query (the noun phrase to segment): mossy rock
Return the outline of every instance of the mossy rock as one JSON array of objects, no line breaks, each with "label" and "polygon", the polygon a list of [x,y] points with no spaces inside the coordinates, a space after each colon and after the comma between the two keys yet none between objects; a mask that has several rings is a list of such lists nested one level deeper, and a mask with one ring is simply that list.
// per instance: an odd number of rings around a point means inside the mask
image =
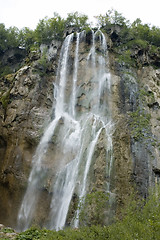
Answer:
[{"label": "mossy rock", "polygon": [[146,113],[143,111],[139,109],[136,109],[138,110],[129,114],[130,118],[129,122],[131,129],[131,134],[132,136],[136,141],[141,140],[147,137],[150,132],[150,123],[151,115]]},{"label": "mossy rock", "polygon": [[0,102],[1,102],[4,109],[6,110],[10,99],[10,91],[12,90],[10,90],[6,92],[0,97]]},{"label": "mossy rock", "polygon": [[15,74],[11,73],[11,74],[6,75],[5,78],[8,82],[12,83],[14,80]]}]

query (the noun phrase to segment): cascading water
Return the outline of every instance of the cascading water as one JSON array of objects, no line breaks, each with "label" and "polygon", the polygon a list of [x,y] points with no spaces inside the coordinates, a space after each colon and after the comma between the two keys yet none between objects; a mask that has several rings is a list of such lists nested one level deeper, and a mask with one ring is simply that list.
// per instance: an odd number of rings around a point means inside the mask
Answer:
[{"label": "cascading water", "polygon": [[77,40],[76,45],[75,58],[74,65],[73,80],[73,86],[70,102],[71,109],[70,111],[71,117],[72,115],[74,119],[75,117],[75,113],[76,97],[76,89],[77,85],[76,87],[77,82],[78,66],[78,61],[79,45],[79,39],[80,33],[77,33]]},{"label": "cascading water", "polygon": [[[24,230],[32,224],[39,195],[39,190],[47,176],[47,169],[50,168],[50,173],[53,165],[47,162],[47,155],[52,144],[57,149],[55,155],[57,164],[56,169],[56,176],[49,179],[51,183],[49,190],[51,196],[50,206],[50,210],[46,221],[43,225],[51,229],[59,230],[65,226],[70,205],[74,193],[76,188],[79,201],[79,205],[86,195],[89,187],[88,178],[89,172],[93,159],[94,153],[100,137],[105,132],[106,143],[105,147],[106,151],[106,172],[108,179],[106,192],[110,190],[110,179],[112,163],[112,126],[110,104],[110,95],[111,78],[108,66],[107,46],[104,34],[99,29],[95,34],[92,30],[92,44],[88,56],[83,57],[80,48],[85,41],[85,32],[76,34],[76,43],[74,43],[74,34],[67,36],[62,47],[60,57],[57,74],[57,79],[54,85],[55,92],[54,94],[56,103],[54,109],[54,118],[47,127],[34,155],[32,169],[29,177],[27,190],[21,205],[18,217],[18,226],[20,230]],[[75,219],[73,225],[78,228],[79,220],[79,208],[75,212]],[[75,48],[75,53],[71,57],[71,48]],[[70,69],[71,65],[73,66],[72,75]],[[98,48],[100,53],[96,53],[96,48]]]},{"label": "cascading water", "polygon": [[50,123],[43,136],[38,146],[34,157],[33,158],[33,165],[28,181],[28,186],[23,200],[21,206],[18,216],[18,229],[24,230],[28,228],[30,226],[34,212],[34,211],[38,196],[38,192],[37,189],[43,179],[43,177],[45,174],[43,166],[43,160],[47,151],[49,142],[51,139],[54,133],[54,131],[61,116],[62,116],[64,105],[64,95],[66,79],[67,64],[69,47],[73,36],[73,34],[67,37],[62,47],[62,49],[60,58],[61,72],[59,69],[60,75],[60,87],[59,87],[57,103],[55,110],[55,119]]}]

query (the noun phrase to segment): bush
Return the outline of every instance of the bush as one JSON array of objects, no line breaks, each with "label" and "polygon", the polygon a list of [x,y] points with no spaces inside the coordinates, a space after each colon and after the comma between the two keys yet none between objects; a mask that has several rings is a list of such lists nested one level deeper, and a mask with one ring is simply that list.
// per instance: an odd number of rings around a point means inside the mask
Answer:
[{"label": "bush", "polygon": [[130,124],[132,137],[137,141],[144,139],[142,138],[147,138],[148,133],[149,135],[150,129],[150,120],[151,116],[138,108],[137,111],[133,112],[129,114],[130,118]]},{"label": "bush", "polygon": [[[123,220],[118,220],[113,224],[109,226],[92,225],[89,227],[83,227],[76,229],[66,228],[65,230],[55,231],[48,230],[44,229],[41,230],[35,227],[33,227],[22,233],[17,236],[16,240],[33,240],[37,239],[44,240],[67,240],[102,240],[106,239],[111,240],[131,240],[135,239],[140,240],[158,240],[160,235],[160,186],[156,184],[155,188],[150,190],[149,195],[147,199],[136,199],[135,195],[131,195],[130,199],[126,208],[123,212]],[[91,194],[89,197],[94,198]]]},{"label": "bush", "polygon": [[101,225],[103,226],[104,225],[105,215],[105,210],[107,206],[109,198],[108,194],[104,193],[106,192],[98,191],[94,191],[86,195],[86,197],[81,199],[80,214],[79,219],[80,217],[80,223],[82,226]]},{"label": "bush", "polygon": [[83,14],[79,14],[78,12],[73,12],[75,13],[69,13],[65,21],[65,24],[66,28],[70,27],[74,27],[74,28],[78,30],[76,31],[81,31],[89,27],[88,18],[88,16]]}]

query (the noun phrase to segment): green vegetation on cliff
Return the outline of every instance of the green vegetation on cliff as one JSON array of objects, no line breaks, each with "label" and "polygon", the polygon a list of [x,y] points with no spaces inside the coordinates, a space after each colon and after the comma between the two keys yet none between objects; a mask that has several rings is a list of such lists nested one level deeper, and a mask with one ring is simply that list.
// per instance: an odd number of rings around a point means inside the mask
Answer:
[{"label": "green vegetation on cliff", "polygon": [[[112,43],[109,47],[109,50],[115,53],[116,57],[118,63],[123,65],[125,64],[136,67],[140,67],[144,65],[152,65],[155,67],[160,67],[160,28],[153,26],[152,27],[147,24],[143,24],[139,18],[135,20],[132,24],[121,15],[121,14],[114,10],[110,10],[104,15],[96,16],[97,22],[97,29],[99,28],[110,37]],[[25,49],[27,54],[34,50],[38,50],[41,44],[50,44],[52,40],[56,40],[61,41],[65,38],[65,36],[73,31],[78,32],[90,29],[92,25],[89,21],[88,16],[77,12],[73,13],[69,13],[66,19],[62,18],[58,13],[54,13],[52,18],[45,18],[40,20],[35,30],[32,30],[26,27],[20,30],[15,27],[11,27],[6,29],[4,24],[0,22],[0,77],[13,72],[9,65],[3,63],[2,57],[3,57],[7,50],[15,48]]]},{"label": "green vegetation on cliff", "polygon": [[19,29],[15,27],[11,27],[7,30],[2,22],[0,25],[0,54],[3,54],[7,49],[17,47],[22,47],[27,49],[28,51],[38,47],[43,43],[44,44],[50,44],[53,39],[58,40],[63,40],[65,36],[64,37],[64,33],[71,27],[76,31],[81,31],[88,28],[89,27],[88,18],[86,15],[80,14],[77,12],[73,13],[69,13],[67,18],[66,19],[62,18],[59,14],[55,13],[54,13],[52,18],[50,18],[44,17],[46,18],[40,20],[35,30],[32,30],[26,27],[20,30]]},{"label": "green vegetation on cliff", "polygon": [[139,18],[132,23],[127,20],[119,13],[116,11],[110,10],[104,15],[100,15],[96,17],[98,22],[99,27],[104,31],[110,35],[112,42],[113,46],[112,46],[111,50],[117,54],[117,61],[123,64],[127,64],[131,66],[138,67],[145,65],[152,65],[156,67],[160,67],[160,28],[153,26],[152,27],[147,24],[143,24]]},{"label": "green vegetation on cliff", "polygon": [[125,240],[123,239],[131,240],[136,239],[151,240],[155,239],[155,240],[159,239],[160,233],[160,200],[159,202],[160,194],[160,189],[157,185],[146,200],[137,200],[132,196],[130,201],[128,205],[123,214],[123,220],[116,220],[116,222],[108,226],[93,225],[89,227],[84,227],[77,229],[66,228],[65,230],[57,231],[59,232],[43,229],[41,230],[35,227],[33,227],[24,232],[20,233],[16,238],[16,240],[24,240],[39,239],[43,240],[47,239],[49,240],[54,239],[65,240],[63,239],[74,240],[81,240],[79,239],[88,240],[102,240],[106,239],[113,240]]},{"label": "green vegetation on cliff", "polygon": [[99,225],[103,226],[105,221],[105,215],[104,210],[109,203],[109,195],[102,191],[92,191],[91,193],[87,194],[85,199],[82,199],[82,203],[80,207],[80,214],[79,219],[80,217],[80,225],[82,226],[86,226]]},{"label": "green vegetation on cliff", "polygon": [[133,138],[138,141],[139,139],[140,141],[145,138],[149,138],[148,133],[149,135],[150,125],[150,118],[151,118],[150,114],[145,113],[142,109],[141,111],[139,107],[137,110],[129,114],[130,115],[130,119],[131,133]]},{"label": "green vegetation on cliff", "polygon": [[[70,28],[74,28],[74,31],[81,31],[90,27],[91,27],[91,23],[90,23],[87,15],[76,13],[69,13],[66,19],[62,18],[58,13],[54,13],[52,18],[45,18],[40,20],[35,30],[32,30],[26,27],[20,30],[15,27],[11,27],[7,30],[2,22],[0,25],[0,33],[1,37],[0,42],[0,54],[9,48],[22,46],[29,50],[34,46],[38,46],[43,43],[50,43],[54,39],[61,40],[65,37],[64,33]],[[104,15],[96,16],[97,22],[97,26],[109,34],[112,30],[113,35],[111,37],[115,46],[118,47],[124,45],[125,48],[141,47],[144,51],[148,49],[153,53],[160,51],[160,28],[153,26],[151,27],[147,24],[143,24],[139,18],[135,20],[132,24],[121,15],[121,14],[114,10],[110,10]]]}]

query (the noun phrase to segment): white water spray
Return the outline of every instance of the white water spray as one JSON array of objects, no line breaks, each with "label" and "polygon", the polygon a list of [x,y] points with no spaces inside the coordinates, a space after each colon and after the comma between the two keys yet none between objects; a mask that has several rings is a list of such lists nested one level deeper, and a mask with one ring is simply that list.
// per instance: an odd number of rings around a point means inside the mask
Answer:
[{"label": "white water spray", "polygon": [[80,33],[77,33],[77,40],[76,45],[75,56],[74,65],[73,80],[73,87],[71,97],[70,104],[71,108],[70,113],[72,117],[73,115],[73,118],[75,118],[75,114],[76,114],[75,110],[76,100],[76,93],[77,85],[76,87],[77,82],[78,66],[79,66],[78,57],[79,51],[79,47]]},{"label": "white water spray", "polygon": [[[23,200],[18,217],[19,227],[22,231],[31,225],[39,195],[39,188],[47,174],[44,167],[44,160],[48,151],[49,145],[53,140],[53,135],[57,140],[52,143],[58,146],[58,151],[57,160],[58,164],[56,176],[52,178],[50,193],[52,196],[50,206],[50,211],[47,222],[43,224],[51,229],[59,230],[65,226],[70,205],[75,189],[78,188],[79,194],[79,206],[82,198],[85,198],[87,191],[88,175],[99,138],[103,130],[105,130],[107,142],[106,150],[108,153],[112,151],[112,128],[111,117],[108,100],[109,99],[111,82],[110,74],[108,69],[107,48],[105,37],[101,31],[92,32],[92,45],[84,66],[84,75],[79,74],[80,62],[79,63],[80,53],[80,43],[84,37],[84,32],[76,34],[76,44],[74,45],[73,34],[69,35],[65,40],[61,50],[56,83],[54,83],[55,94],[54,95],[56,101],[55,110],[55,117],[48,126],[39,144],[33,159],[33,164],[28,183],[28,187]],[[75,46],[75,51],[73,65],[73,77],[70,76],[70,62],[69,58],[70,52],[70,48]],[[75,212],[76,218],[73,226],[78,227],[79,221],[79,209]],[[110,179],[112,163],[112,159],[107,159],[109,167],[108,174]],[[96,53],[96,47],[97,43],[102,54]],[[73,87],[69,88],[69,82],[72,81],[70,84]],[[106,93],[109,97],[104,97]],[[99,40],[96,39],[99,34]],[[79,171],[83,168],[83,172]]]},{"label": "white water spray", "polygon": [[18,229],[22,230],[26,230],[30,225],[32,220],[37,201],[39,195],[37,190],[45,174],[45,171],[42,166],[44,157],[47,152],[48,148],[48,144],[52,137],[54,133],[56,127],[62,115],[64,107],[64,95],[66,78],[67,64],[69,47],[73,36],[73,34],[67,37],[62,47],[61,55],[60,60],[61,58],[61,67],[59,67],[60,71],[60,84],[58,93],[57,102],[55,110],[55,118],[48,126],[38,146],[35,154],[32,161],[32,168],[28,181],[28,186],[18,214]]}]

